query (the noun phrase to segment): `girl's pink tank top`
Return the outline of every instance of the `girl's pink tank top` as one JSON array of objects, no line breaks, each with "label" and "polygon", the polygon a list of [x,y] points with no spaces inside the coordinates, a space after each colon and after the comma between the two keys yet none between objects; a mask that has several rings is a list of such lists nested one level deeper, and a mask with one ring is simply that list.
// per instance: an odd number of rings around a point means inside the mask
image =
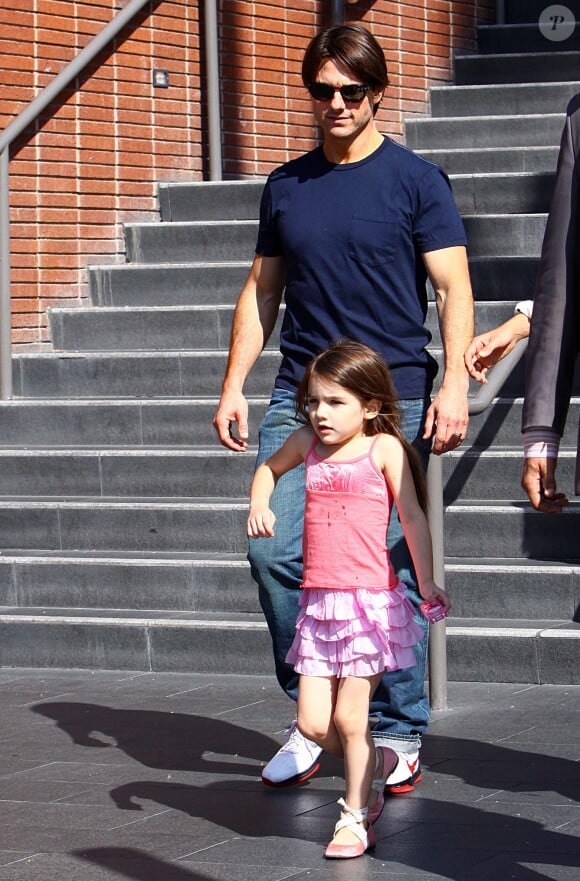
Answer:
[{"label": "girl's pink tank top", "polygon": [[379,589],[393,589],[399,583],[388,557],[386,538],[392,503],[392,496],[384,477],[374,464],[372,453],[376,438],[365,455],[349,461],[330,461],[319,457],[315,452],[316,438],[305,459],[306,473],[306,499],[303,546],[304,571],[302,587],[307,588],[350,589],[356,588]]}]

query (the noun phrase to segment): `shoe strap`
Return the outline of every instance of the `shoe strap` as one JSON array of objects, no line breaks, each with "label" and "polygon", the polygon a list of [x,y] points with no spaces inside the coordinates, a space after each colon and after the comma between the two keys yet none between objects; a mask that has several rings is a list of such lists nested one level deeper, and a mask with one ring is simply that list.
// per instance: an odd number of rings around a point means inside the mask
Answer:
[{"label": "shoe strap", "polygon": [[335,824],[334,835],[336,835],[341,829],[348,828],[354,833],[365,846],[368,846],[368,839],[367,830],[364,824],[367,820],[368,808],[355,809],[347,805],[344,799],[340,798],[337,803],[342,807],[340,820]]}]

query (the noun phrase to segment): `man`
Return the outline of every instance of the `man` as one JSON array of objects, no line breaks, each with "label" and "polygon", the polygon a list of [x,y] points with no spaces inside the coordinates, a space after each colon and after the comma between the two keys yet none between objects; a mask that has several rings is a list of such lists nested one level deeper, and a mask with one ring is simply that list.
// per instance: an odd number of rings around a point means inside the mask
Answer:
[{"label": "man", "polygon": [[[530,336],[526,360],[526,376],[522,426],[524,437],[524,463],[521,483],[535,509],[547,513],[560,513],[568,503],[567,495],[557,491],[555,475],[561,436],[563,432],[572,392],[575,364],[580,348],[580,166],[578,160],[580,149],[580,93],[569,102],[558,158],[555,186],[543,242],[533,301],[525,301],[516,306],[516,314],[502,325],[475,338],[465,352],[466,367],[474,378],[484,382],[485,371],[511,350],[518,339]],[[580,495],[580,425],[576,466],[575,493]]]},{"label": "man", "polygon": [[[457,447],[466,433],[468,377],[462,355],[473,334],[473,306],[467,263],[464,231],[446,178],[440,169],[379,133],[374,120],[388,81],[385,57],[375,38],[361,25],[340,25],[325,29],[309,44],[303,60],[302,79],[312,98],[312,112],[321,132],[323,145],[274,171],[268,179],[262,198],[256,255],[235,309],[228,363],[214,423],[222,443],[231,450],[245,451],[248,438],[248,406],[243,394],[243,383],[273,330],[284,292],[286,307],[280,342],[282,360],[269,407],[259,431],[258,464],[274,451],[296,427],[294,391],[310,359],[337,338],[352,338],[377,350],[388,362],[400,400],[405,435],[418,449],[426,465],[431,442],[437,454]],[[297,468],[280,479],[272,500],[277,526],[275,538],[250,541],[249,560],[272,639],[277,678],[287,694],[296,700],[297,676],[284,659],[293,639],[301,577],[301,543],[304,476]],[[418,614],[426,636],[418,647],[417,667],[385,674],[371,705],[372,734],[376,741],[396,751],[395,765],[386,776],[387,790],[407,792],[420,777],[419,746],[430,716],[424,686],[428,623]],[[320,750],[292,725],[289,740],[263,770],[263,780],[270,785],[287,785],[305,780],[317,770]],[[431,404],[429,398],[437,365],[425,348],[431,337],[425,328],[427,275],[435,288],[446,365],[440,389]],[[414,573],[398,519],[393,516],[387,539],[393,564],[416,606],[419,602]]]}]

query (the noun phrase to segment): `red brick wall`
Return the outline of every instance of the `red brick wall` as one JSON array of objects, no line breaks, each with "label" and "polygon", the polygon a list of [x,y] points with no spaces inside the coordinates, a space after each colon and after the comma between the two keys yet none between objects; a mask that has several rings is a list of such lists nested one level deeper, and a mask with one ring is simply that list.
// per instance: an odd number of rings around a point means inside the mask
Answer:
[{"label": "red brick wall", "polygon": [[[156,181],[202,179],[207,173],[203,6],[198,0],[151,0],[134,24],[93,64],[90,75],[54,103],[39,126],[30,128],[13,147],[10,161],[13,337],[16,348],[43,346],[48,340],[46,310],[49,306],[86,302],[86,268],[89,264],[118,262],[124,260],[123,222],[156,219]],[[312,0],[257,2],[218,0],[222,91],[223,167],[225,178],[256,176],[316,144],[316,133],[300,78],[300,64],[305,44],[320,27],[329,23],[331,3]],[[364,0],[345,6],[345,18],[367,24],[385,48],[392,82],[377,120],[382,130],[401,138],[405,116],[426,113],[429,84],[450,80],[454,52],[473,51],[476,25],[491,21],[495,0],[391,0]],[[0,10],[0,125],[3,129],[114,16],[129,0],[3,0]],[[171,87],[162,90],[152,86],[152,68],[168,69]]]},{"label": "red brick wall", "polygon": [[[312,0],[295,0],[291,3],[230,1],[222,4],[222,71],[225,144],[223,154],[224,172],[229,177],[251,176],[271,169],[288,158],[310,148],[317,140],[310,112],[310,101],[302,86],[300,67],[305,46],[318,29],[330,23],[331,3]],[[383,131],[402,139],[404,118],[427,112],[428,86],[451,81],[453,54],[474,52],[477,25],[492,22],[496,0],[365,0],[345,5],[345,19],[363,23],[373,32],[385,50],[391,85],[382,103],[377,120]]]}]

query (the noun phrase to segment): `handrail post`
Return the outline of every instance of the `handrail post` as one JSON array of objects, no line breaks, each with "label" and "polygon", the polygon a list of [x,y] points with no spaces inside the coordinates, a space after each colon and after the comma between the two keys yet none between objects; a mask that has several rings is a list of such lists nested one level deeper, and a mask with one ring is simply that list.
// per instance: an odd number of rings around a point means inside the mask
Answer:
[{"label": "handrail post", "polygon": [[10,246],[9,168],[9,148],[5,147],[0,153],[0,400],[8,400],[12,399],[11,310]]},{"label": "handrail post", "polygon": [[210,181],[222,181],[221,118],[221,111],[219,81],[218,42],[217,15],[216,0],[206,0],[205,5],[206,64],[208,103],[209,174]]},{"label": "handrail post", "polygon": [[[431,454],[427,470],[428,510],[428,519],[433,545],[433,574],[435,582],[444,589],[445,585],[444,522],[443,483],[443,456]],[[428,657],[429,667],[429,696],[432,710],[444,710],[448,708],[447,697],[446,621],[444,619],[430,625]],[[510,352],[490,370],[487,383],[482,385],[476,395],[469,398],[468,405],[469,415],[481,414],[488,407],[526,351],[528,342],[526,338],[518,341]]]},{"label": "handrail post", "polygon": [[[433,577],[438,586],[445,588],[443,520],[444,516],[443,493],[443,472],[442,455],[431,454],[427,471],[428,509],[428,520],[433,544]],[[446,646],[446,623],[444,619],[430,625],[428,657],[429,665],[429,700],[432,710],[447,710],[447,669]]]},{"label": "handrail post", "polygon": [[344,0],[331,0],[331,24],[333,26],[342,24],[344,20]]}]

